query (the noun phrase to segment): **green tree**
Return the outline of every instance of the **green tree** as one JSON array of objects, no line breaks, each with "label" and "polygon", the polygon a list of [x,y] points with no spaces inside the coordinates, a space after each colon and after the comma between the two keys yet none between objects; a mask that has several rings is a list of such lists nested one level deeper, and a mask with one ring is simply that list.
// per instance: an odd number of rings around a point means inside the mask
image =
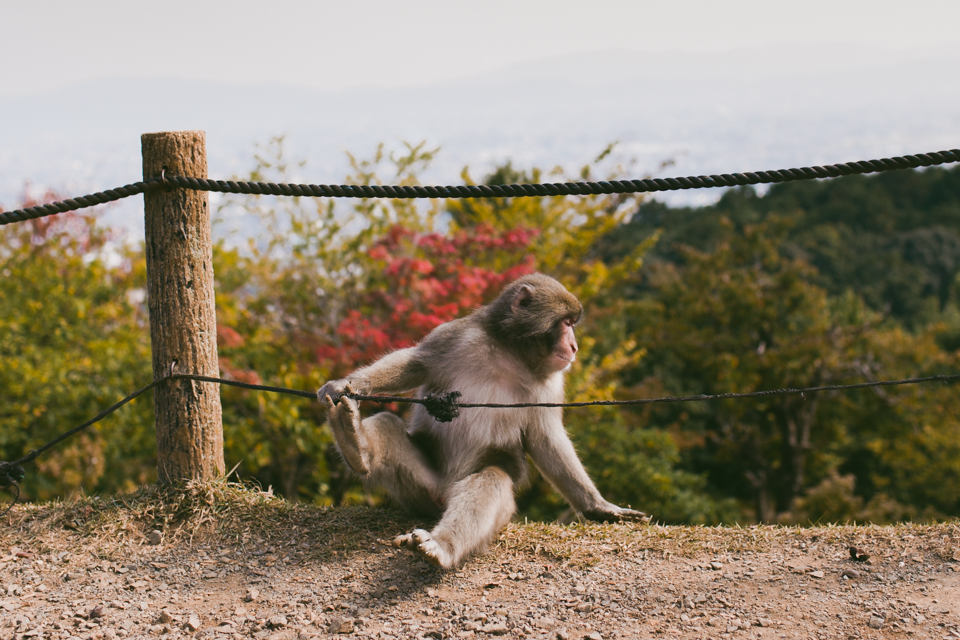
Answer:
[{"label": "green tree", "polygon": [[[763,224],[745,226],[742,234],[735,233],[731,223],[727,240],[711,252],[679,247],[683,264],[662,264],[650,273],[652,294],[636,326],[651,346],[648,359],[634,373],[638,380],[653,375],[675,394],[715,394],[831,384],[846,378],[856,362],[855,343],[863,324],[845,325],[832,312],[826,292],[808,282],[810,269],[803,262],[784,258],[778,250],[789,224],[775,218]],[[674,422],[702,443],[695,455],[727,494],[752,495],[757,519],[768,522],[792,503],[805,486],[811,459],[827,453],[837,434],[836,425],[824,421],[819,413],[822,396],[787,395],[747,401],[733,400],[675,406],[661,410],[660,420]]]},{"label": "green tree", "polygon": [[[913,336],[865,307],[853,293],[833,297],[815,283],[817,273],[803,259],[792,257],[783,248],[795,220],[768,216],[764,222],[740,226],[720,218],[710,251],[675,245],[675,261],[660,261],[648,269],[643,312],[635,317],[635,329],[642,343],[650,345],[648,355],[630,375],[640,385],[679,395],[759,391],[917,376],[950,369],[954,357],[938,350],[935,331]],[[769,522],[792,509],[808,513],[812,502],[802,503],[807,490],[835,474],[853,472],[860,497],[895,503],[886,517],[909,512],[903,505],[915,505],[914,513],[955,513],[956,505],[951,492],[933,484],[926,494],[907,476],[924,468],[951,480],[956,474],[950,439],[958,435],[953,405],[939,394],[931,405],[931,389],[906,388],[877,391],[782,396],[658,407],[652,414],[653,422],[678,432],[689,469],[708,472],[713,486],[752,505],[752,517]],[[932,442],[947,449],[934,451]]]},{"label": "green tree", "polygon": [[648,264],[681,260],[676,247],[689,246],[709,252],[728,235],[720,222],[727,219],[737,229],[766,220],[769,215],[793,217],[794,223],[780,247],[786,255],[804,260],[816,269],[808,277],[834,297],[849,291],[861,298],[873,310],[892,317],[911,330],[921,330],[927,325],[956,315],[956,284],[960,266],[960,167],[891,172],[818,181],[800,181],[774,185],[762,196],[750,187],[727,190],[717,204],[705,207],[670,207],[655,201],[646,202],[634,212],[629,223],[603,242],[600,250],[613,259],[655,232],[661,233],[661,240],[648,257]]},{"label": "green tree", "polygon": [[[93,416],[151,378],[148,333],[143,299],[144,263],[142,251],[111,241],[112,235],[97,224],[95,216],[72,213],[0,227],[0,412],[0,459],[13,460]],[[117,416],[97,424],[40,457],[22,489],[26,499],[40,499],[71,495],[79,491],[108,492],[128,491],[157,477],[152,404],[148,396],[132,401]],[[40,202],[26,198],[19,206],[32,206]],[[56,200],[56,194],[45,194],[44,201]]]}]

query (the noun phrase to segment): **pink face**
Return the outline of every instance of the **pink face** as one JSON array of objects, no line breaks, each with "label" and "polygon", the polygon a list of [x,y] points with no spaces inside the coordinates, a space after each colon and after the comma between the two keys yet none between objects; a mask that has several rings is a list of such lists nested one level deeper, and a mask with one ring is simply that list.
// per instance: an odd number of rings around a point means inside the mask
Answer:
[{"label": "pink face", "polygon": [[575,337],[574,330],[574,322],[569,319],[564,319],[561,324],[561,332],[560,337],[553,351],[551,362],[555,371],[562,371],[567,369],[575,360],[578,347]]}]

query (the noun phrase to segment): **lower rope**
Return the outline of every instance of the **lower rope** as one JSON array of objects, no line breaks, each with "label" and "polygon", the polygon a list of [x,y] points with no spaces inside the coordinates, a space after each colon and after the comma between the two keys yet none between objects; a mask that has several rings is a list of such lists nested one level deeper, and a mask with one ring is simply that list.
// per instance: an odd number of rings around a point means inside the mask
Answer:
[{"label": "lower rope", "polygon": [[[557,408],[577,408],[591,406],[620,406],[662,403],[697,402],[720,400],[755,398],[788,394],[798,394],[859,389],[875,387],[909,385],[936,381],[947,382],[960,379],[960,374],[945,374],[897,380],[878,381],[840,385],[829,385],[801,388],[788,388],[740,393],[704,394],[689,396],[669,396],[645,399],[603,400],[563,403],[460,403],[461,393],[455,391],[444,394],[432,394],[423,398],[345,393],[340,395],[359,401],[368,401],[381,404],[394,403],[420,404],[439,422],[447,423],[459,416],[461,409],[480,408],[527,408],[534,407]],[[26,476],[22,465],[32,462],[40,455],[59,443],[98,422],[142,394],[167,381],[174,380],[188,380],[211,383],[253,390],[284,394],[307,398],[316,398],[316,392],[264,385],[260,385],[202,375],[171,373],[132,393],[87,421],[12,462],[0,461],[0,488],[8,488],[15,492],[13,501],[0,515],[5,515],[16,503],[20,496],[19,485]]]}]

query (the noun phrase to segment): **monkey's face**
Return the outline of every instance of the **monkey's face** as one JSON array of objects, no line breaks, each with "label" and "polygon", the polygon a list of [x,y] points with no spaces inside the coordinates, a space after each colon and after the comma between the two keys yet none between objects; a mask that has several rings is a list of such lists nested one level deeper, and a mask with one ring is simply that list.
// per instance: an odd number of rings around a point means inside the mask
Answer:
[{"label": "monkey's face", "polygon": [[521,359],[536,376],[547,376],[566,370],[574,361],[578,347],[574,332],[574,326],[581,316],[583,309],[578,300],[558,281],[542,274],[531,274],[511,283],[491,305],[483,310],[482,317],[487,330],[492,337]]},{"label": "monkey's face", "polygon": [[569,318],[561,320],[557,330],[557,338],[547,362],[547,366],[552,372],[559,371],[563,371],[569,368],[575,360],[578,347],[575,336],[574,327],[575,321]]}]

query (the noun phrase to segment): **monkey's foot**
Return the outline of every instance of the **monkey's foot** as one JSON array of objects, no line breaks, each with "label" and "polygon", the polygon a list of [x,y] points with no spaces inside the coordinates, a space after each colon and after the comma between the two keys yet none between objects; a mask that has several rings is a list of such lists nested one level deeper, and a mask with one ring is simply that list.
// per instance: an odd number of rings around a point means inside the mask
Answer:
[{"label": "monkey's foot", "polygon": [[453,568],[452,557],[431,535],[428,531],[421,529],[415,529],[411,532],[397,536],[392,542],[392,546],[396,548],[407,548],[419,555],[432,564],[446,569]]},{"label": "monkey's foot", "polygon": [[[342,397],[335,405],[329,395],[324,398],[324,402],[327,406],[329,422],[339,449],[346,463],[358,474],[365,475],[369,474],[369,469],[363,458],[358,437],[360,418],[357,403],[352,398]],[[347,390],[351,390],[348,385]]]}]

